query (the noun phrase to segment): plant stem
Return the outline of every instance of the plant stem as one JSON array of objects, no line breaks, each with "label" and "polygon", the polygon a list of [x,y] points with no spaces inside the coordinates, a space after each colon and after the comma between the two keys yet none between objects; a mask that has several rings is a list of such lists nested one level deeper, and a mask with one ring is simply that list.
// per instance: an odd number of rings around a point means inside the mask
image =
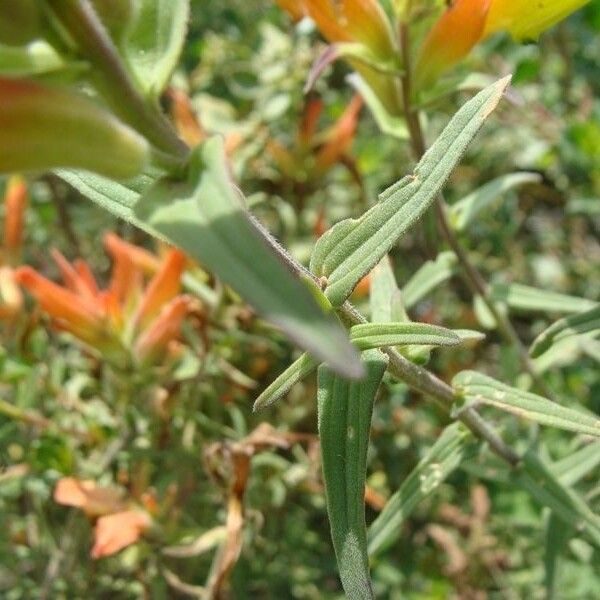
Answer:
[{"label": "plant stem", "polygon": [[[409,387],[432,398],[448,413],[455,400],[454,390],[446,383],[427,370],[413,363],[391,348],[382,349],[390,358],[390,372],[397,378],[405,382]],[[481,417],[475,408],[470,408],[461,413],[459,419],[478,437],[486,441],[494,452],[512,466],[516,466],[520,462],[520,458]],[[301,277],[309,277],[318,285],[318,279],[292,256],[272,237],[267,229],[255,218],[251,217],[259,233],[271,248],[291,270]],[[338,310],[339,314],[347,326],[368,322],[350,302],[346,301]]]},{"label": "plant stem", "polygon": [[[448,413],[456,398],[453,388],[427,370],[413,363],[392,348],[383,349],[390,359],[389,368],[390,373],[413,389],[432,398]],[[512,466],[516,466],[521,460],[518,454],[503,441],[500,437],[479,414],[475,408],[468,408],[460,414],[459,419],[478,437],[486,441],[494,452]],[[368,321],[347,301],[341,308],[342,315],[347,323],[352,325],[365,323]]]},{"label": "plant stem", "polygon": [[163,153],[173,156],[175,160],[184,161],[189,151],[187,147],[178,137],[176,133],[155,103],[146,99],[142,94],[126,69],[114,44],[88,0],[46,0],[48,5],[71,36],[86,59],[90,62],[92,75],[95,84],[111,107],[122,119],[141,133]]}]

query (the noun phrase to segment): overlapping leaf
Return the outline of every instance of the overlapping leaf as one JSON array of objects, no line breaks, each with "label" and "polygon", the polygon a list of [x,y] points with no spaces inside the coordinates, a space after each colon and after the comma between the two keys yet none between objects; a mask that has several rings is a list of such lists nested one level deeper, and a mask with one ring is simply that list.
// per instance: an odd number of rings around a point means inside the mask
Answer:
[{"label": "overlapping leaf", "polygon": [[359,376],[362,372],[357,352],[350,343],[342,326],[320,306],[307,286],[285,266],[274,250],[268,244],[243,206],[239,191],[230,179],[221,140],[214,137],[201,148],[201,164],[189,182],[179,183],[168,180],[153,181],[148,177],[141,177],[126,185],[121,185],[104,178],[86,174],[60,171],[60,175],[83,194],[109,211],[143,229],[152,235],[178,246],[215,273],[234,288],[269,320],[279,326],[302,347],[349,377]]},{"label": "overlapping leaf", "polygon": [[364,498],[367,454],[373,405],[377,391],[387,365],[387,357],[379,351],[371,350],[362,354],[367,374],[361,382],[350,382],[337,376],[326,367],[319,367],[319,389],[318,393],[319,425],[323,471],[332,538],[343,586],[348,597],[354,599],[374,599],[370,581],[368,564]]},{"label": "overlapping leaf", "polygon": [[149,95],[158,96],[164,88],[177,64],[185,39],[189,14],[189,0],[138,0],[136,19],[123,45],[123,53],[139,83]]},{"label": "overlapping leaf", "polygon": [[461,231],[467,228],[480,213],[488,208],[507,192],[519,186],[526,184],[540,182],[541,176],[535,173],[511,173],[497,178],[476,190],[452,206],[450,210],[450,217],[453,224],[457,230]]},{"label": "overlapping leaf", "polygon": [[491,295],[492,299],[498,302],[506,303],[510,308],[523,311],[532,311],[566,313],[575,313],[592,309],[597,306],[597,302],[586,299],[554,292],[520,284],[496,284],[492,286]]},{"label": "overlapping leaf", "polygon": [[311,262],[311,269],[316,275],[327,277],[328,285],[325,292],[332,304],[339,305],[347,298],[359,280],[374,267],[408,229],[422,216],[435,199],[472,140],[490,114],[498,104],[511,79],[505,78],[486,88],[461,108],[416,168],[412,175],[404,178],[380,195],[380,202],[357,220],[346,220],[339,223],[321,237],[315,249]]},{"label": "overlapping leaf", "polygon": [[540,356],[546,352],[551,346],[569,337],[587,334],[600,333],[600,304],[590,310],[561,319],[552,325],[536,338],[531,347],[530,352],[531,356],[535,358]]},{"label": "overlapping leaf", "polygon": [[460,400],[456,403],[454,414],[458,413],[466,406],[473,404],[479,404],[488,405],[541,424],[571,431],[600,437],[600,420],[590,413],[565,407],[550,401],[540,396],[511,387],[481,373],[470,371],[465,371],[458,374],[453,380],[453,386],[460,395]]}]

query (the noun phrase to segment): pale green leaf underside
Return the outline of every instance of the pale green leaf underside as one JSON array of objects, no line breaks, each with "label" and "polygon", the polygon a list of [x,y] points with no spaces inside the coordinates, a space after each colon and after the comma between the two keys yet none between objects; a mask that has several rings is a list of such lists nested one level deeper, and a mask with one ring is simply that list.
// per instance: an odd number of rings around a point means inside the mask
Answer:
[{"label": "pale green leaf underside", "polygon": [[388,501],[382,512],[371,525],[368,531],[368,552],[371,557],[377,556],[383,552],[401,536],[403,524],[421,502],[436,490],[439,486],[460,464],[464,459],[470,456],[473,448],[473,438],[463,424],[455,423],[446,428],[434,445]]},{"label": "pale green leaf underside", "polygon": [[364,497],[367,453],[373,405],[378,388],[387,366],[387,357],[379,351],[371,350],[362,354],[367,374],[363,381],[351,382],[340,378],[326,367],[319,367],[318,416],[323,472],[332,538],[344,591],[350,599],[374,599],[370,581],[367,550]]},{"label": "pale green leaf underside", "polygon": [[220,277],[269,320],[277,325],[302,347],[350,378],[362,373],[358,354],[347,338],[346,332],[333,316],[325,313],[306,286],[288,269],[260,235],[255,224],[243,206],[240,194],[229,178],[221,140],[214,138],[201,148],[203,164],[195,182],[178,184],[168,181],[153,182],[149,177],[143,177],[125,185],[91,174],[60,170],[58,174],[83,194],[104,208],[155,236],[181,248]]},{"label": "pale green leaf underside", "polygon": [[500,100],[509,82],[509,78],[505,78],[481,92],[461,108],[431,148],[422,159],[411,176],[406,177],[381,194],[379,203],[364,214],[360,219],[342,221],[325,233],[318,242],[311,260],[311,269],[317,276],[326,276],[328,283],[325,293],[333,305],[340,305],[350,294],[358,281],[371,270],[399,239],[425,212],[436,198],[453,170],[465,152],[469,144]]},{"label": "pale green leaf underside", "polygon": [[511,387],[480,373],[472,371],[465,371],[458,374],[453,380],[453,386],[460,395],[462,399],[456,403],[454,413],[460,412],[466,405],[477,404],[488,405],[521,417],[541,424],[566,430],[600,437],[600,420],[594,416],[581,410],[571,409],[550,401],[540,396]]},{"label": "pale green leaf underside", "polygon": [[456,271],[457,259],[455,254],[450,251],[446,251],[439,254],[434,261],[427,261],[409,280],[402,289],[402,295],[405,307],[409,309],[414,306],[434,289],[452,277]]},{"label": "pale green leaf underside", "polygon": [[490,208],[497,200],[509,191],[515,188],[526,184],[539,182],[541,178],[539,174],[523,172],[525,173],[512,173],[497,178],[484,185],[453,205],[450,209],[449,214],[452,223],[457,230],[461,231],[465,229],[474,221],[477,216],[485,210]]},{"label": "pale green leaf underside", "polygon": [[537,502],[550,508],[558,518],[567,524],[575,527],[584,529],[596,546],[600,546],[600,519],[577,493],[560,481],[549,466],[539,457],[529,452],[523,459],[521,466],[511,477],[511,481],[526,490]]},{"label": "pale green leaf underside", "polygon": [[184,44],[189,16],[189,0],[138,0],[137,18],[126,39],[123,43],[123,53],[140,86],[150,95],[157,97],[166,85],[179,60],[179,56]]},{"label": "pale green leaf underside", "polygon": [[587,334],[600,333],[600,305],[590,310],[561,319],[547,329],[535,339],[531,347],[530,352],[531,356],[535,358],[540,356],[546,352],[551,346],[567,338],[574,336]]},{"label": "pale green leaf underside", "polygon": [[520,284],[494,284],[490,293],[493,300],[507,304],[511,308],[516,310],[564,313],[575,313],[592,309],[597,306],[597,302],[582,298],[558,293]]}]

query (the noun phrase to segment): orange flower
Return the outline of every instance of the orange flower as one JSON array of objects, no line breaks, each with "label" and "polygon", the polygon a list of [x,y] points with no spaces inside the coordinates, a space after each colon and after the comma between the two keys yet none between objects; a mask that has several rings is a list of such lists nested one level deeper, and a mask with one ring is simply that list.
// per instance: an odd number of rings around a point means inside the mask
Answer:
[{"label": "orange flower", "polygon": [[[298,0],[296,12],[301,12],[313,20],[325,39],[332,44],[354,44],[362,47],[364,57],[371,56],[372,62],[395,66],[398,60],[398,52],[389,19],[377,0]],[[349,58],[348,61],[354,70],[357,71],[374,92],[390,114],[396,114],[399,110],[398,98],[396,84],[393,77],[380,71],[376,65],[366,64],[364,60]],[[287,6],[282,7],[290,12]]]},{"label": "orange flower", "polygon": [[318,121],[323,109],[323,101],[318,98],[311,98],[308,102],[296,138],[296,146],[290,150],[276,141],[270,140],[267,145],[268,150],[281,172],[290,179],[295,179],[299,178],[312,180],[316,176],[321,176],[338,163],[344,162],[348,157],[348,152],[353,142],[358,124],[358,117],[364,102],[359,95],[355,95],[339,119],[328,129],[319,133],[317,129]]},{"label": "orange flower", "polygon": [[24,217],[28,199],[28,190],[25,182],[20,176],[14,176],[9,179],[5,195],[4,204],[5,217],[4,222],[4,237],[3,242],[4,256],[4,260],[10,264],[15,264],[20,258],[23,234]]},{"label": "orange flower", "polygon": [[390,23],[384,11],[377,0],[300,0],[304,7],[306,14],[314,20],[324,37],[331,43],[340,42],[358,42],[367,47],[374,55],[384,59],[388,59],[394,56],[395,52]]},{"label": "orange flower", "polygon": [[123,494],[119,491],[113,488],[103,487],[97,485],[94,481],[86,480],[81,480],[71,477],[65,477],[59,480],[55,488],[53,497],[55,502],[62,505],[80,508],[90,517],[96,517],[116,512],[123,510],[126,506],[123,500]]},{"label": "orange flower", "polygon": [[101,517],[97,521],[94,532],[94,544],[91,553],[92,558],[96,559],[111,555],[116,553],[128,546],[137,542],[143,534],[152,524],[152,520],[148,514],[140,510],[129,510]]},{"label": "orange flower", "polygon": [[143,328],[159,313],[162,307],[179,293],[181,285],[180,279],[185,267],[186,261],[186,257],[182,252],[175,250],[171,250],[166,256],[160,269],[154,276],[148,285],[144,294],[137,308],[134,321],[138,327]]},{"label": "orange flower", "polygon": [[158,316],[151,324],[139,337],[136,342],[135,347],[136,354],[140,362],[148,364],[155,362],[165,353],[168,343],[177,337],[182,324],[190,309],[192,302],[191,298],[184,296],[178,296],[163,308]]},{"label": "orange flower", "polygon": [[356,95],[338,120],[328,132],[324,136],[326,141],[317,153],[316,160],[317,167],[321,171],[326,170],[336,163],[340,161],[349,150],[353,142],[358,123],[358,117],[363,105],[363,99],[358,95]]},{"label": "orange flower", "polygon": [[[186,260],[185,256],[177,250],[169,250],[162,261],[141,248],[128,244],[111,233],[104,239],[114,259],[113,273],[107,290],[100,289],[88,264],[80,259],[70,264],[57,250],[51,252],[61,272],[63,285],[58,285],[27,266],[19,268],[16,273],[17,281],[32,294],[57,327],[72,334],[87,345],[100,352],[104,358],[122,363],[126,352],[135,360],[146,365],[154,364],[165,355],[169,342],[178,336],[182,321],[189,311],[192,303],[187,296],[178,296]],[[144,291],[143,281],[144,273],[152,270],[156,271]]]},{"label": "orange flower", "polygon": [[479,41],[484,31],[491,0],[455,0],[433,27],[426,38],[421,48],[415,72],[415,86],[420,89],[425,84],[434,80],[444,71],[464,58]]},{"label": "orange flower", "polygon": [[77,479],[72,477],[64,477],[58,481],[54,491],[54,500],[59,504],[78,508],[84,511],[89,518],[97,519],[94,531],[94,544],[90,555],[95,559],[111,555],[136,542],[152,524],[152,519],[146,511],[124,500],[124,495],[115,488],[98,486],[94,481]]},{"label": "orange flower", "polygon": [[2,254],[0,262],[0,319],[6,320],[14,317],[21,311],[23,300],[21,292],[16,281],[13,266],[19,262],[21,253],[25,212],[27,206],[28,194],[27,186],[24,180],[18,176],[12,176],[8,182],[4,199],[4,234],[2,244]]},{"label": "orange flower", "polygon": [[454,0],[429,32],[420,51],[415,72],[416,87],[421,88],[434,80],[442,73],[464,58],[476,44],[486,37],[498,31],[506,30],[517,40],[537,38],[542,32],[586,4],[590,0],[537,0],[533,2],[525,0]]}]

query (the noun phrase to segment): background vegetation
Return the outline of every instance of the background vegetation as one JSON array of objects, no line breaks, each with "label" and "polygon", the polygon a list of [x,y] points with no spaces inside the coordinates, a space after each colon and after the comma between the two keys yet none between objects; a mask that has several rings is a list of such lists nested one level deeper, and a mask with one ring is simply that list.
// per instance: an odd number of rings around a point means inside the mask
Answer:
[{"label": "background vegetation", "polygon": [[[316,378],[309,377],[275,406],[253,414],[254,399],[299,353],[283,335],[260,319],[230,290],[195,264],[182,276],[183,292],[196,292],[200,299],[187,306],[180,336],[172,334],[148,361],[138,345],[116,354],[93,351],[51,324],[47,308],[28,295],[21,309],[3,319],[0,369],[0,595],[4,598],[152,598],[203,597],[201,586],[234,598],[336,598],[342,594],[329,535],[316,434]],[[379,192],[413,169],[409,144],[381,134],[368,110],[354,102],[342,61],[328,68],[308,96],[302,92],[311,66],[325,47],[308,21],[296,25],[269,0],[231,0],[227,2],[196,2],[182,62],[162,102],[190,144],[201,140],[205,132],[224,134],[233,170],[256,215],[295,256],[305,262],[319,235],[338,220],[363,213]],[[519,45],[500,35],[478,47],[461,69],[495,76],[514,73],[512,91],[452,177],[446,192],[450,205],[496,177],[512,172],[535,173],[525,184],[501,194],[471,222],[462,239],[480,269],[498,289],[514,282],[596,302],[600,297],[600,3],[595,1],[534,43]],[[582,599],[599,597],[600,552],[586,535],[557,525],[498,461],[475,455],[443,483],[424,479],[436,489],[404,523],[400,537],[372,562],[372,579],[378,598],[541,598]],[[123,250],[137,270],[138,284],[122,300],[127,320],[169,255],[148,237],[90,204],[54,175],[27,178],[28,204],[24,213],[23,244],[6,247],[4,265],[27,265],[56,282],[60,273],[48,250],[56,247],[70,260],[85,259],[101,287],[107,287],[120,254],[102,243],[108,231],[150,252],[136,262],[134,249]],[[374,409],[367,482],[367,523],[373,519],[447,425],[447,416],[404,385],[387,378]],[[486,331],[487,342],[432,351],[428,366],[447,382],[460,370],[476,369],[525,389],[531,382],[521,371],[515,350],[502,345],[484,310],[471,297],[450,260],[447,279],[409,307],[412,320]],[[600,341],[575,337],[535,362],[552,394],[600,414]],[[600,509],[600,450],[585,436],[545,428],[535,433],[520,420],[489,413],[514,449],[535,445],[564,473],[572,473],[582,447],[593,457],[575,487],[596,514]],[[115,510],[143,511],[152,521],[138,542],[113,555],[99,547],[93,507],[68,508],[56,495],[57,483],[71,476],[121,493],[103,500]],[[565,313],[561,303],[502,298],[525,345]],[[430,257],[417,228],[392,253],[393,270],[401,290]],[[458,93],[431,108],[430,142],[469,94]],[[352,297],[367,311],[368,281]],[[312,131],[305,114],[322,107]],[[175,286],[181,275],[172,268],[166,276]],[[228,535],[233,544],[214,552]]]}]

